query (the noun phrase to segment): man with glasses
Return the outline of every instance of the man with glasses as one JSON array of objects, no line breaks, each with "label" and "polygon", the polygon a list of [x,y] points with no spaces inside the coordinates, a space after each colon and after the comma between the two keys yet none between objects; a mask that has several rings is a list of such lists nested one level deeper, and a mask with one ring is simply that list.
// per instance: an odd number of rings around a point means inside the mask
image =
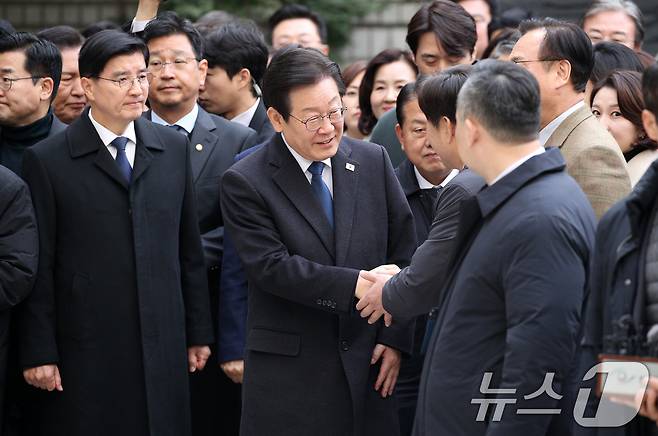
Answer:
[{"label": "man with glasses", "polygon": [[249,284],[249,310],[247,326],[241,435],[351,434],[356,435],[399,434],[393,391],[400,365],[400,351],[409,351],[411,345],[409,325],[399,323],[386,328],[382,323],[370,324],[355,313],[355,296],[365,285],[358,272],[391,263],[406,265],[415,247],[414,220],[383,147],[343,137],[344,109],[342,99],[345,89],[337,65],[314,49],[290,48],[275,56],[264,76],[263,99],[276,134],[268,143],[229,169],[222,179],[222,204],[226,225],[245,267]]},{"label": "man with glasses", "polygon": [[[219,200],[220,196],[220,177],[232,165],[235,155],[255,144],[257,138],[256,131],[207,112],[197,104],[200,88],[204,85],[209,64],[203,57],[203,38],[191,22],[172,13],[164,13],[147,25],[143,35],[150,54],[148,69],[151,75],[149,98],[151,110],[144,115],[155,123],[167,126],[190,140],[189,150],[197,202],[197,210],[210,292],[211,307],[215,329],[218,324],[219,291],[223,250],[223,223]],[[237,434],[239,419],[239,386],[233,384],[220,368],[214,346],[208,371],[191,375],[193,429],[194,435],[217,434]]]},{"label": "man with glasses", "polygon": [[616,202],[625,196],[631,188],[624,158],[614,139],[597,121],[583,101],[586,84],[593,67],[592,45],[585,32],[575,25],[549,18],[541,20],[524,21],[519,28],[523,35],[513,48],[510,59],[530,71],[539,83],[541,91],[541,129],[538,140],[543,147],[559,147],[567,163],[567,170],[585,192],[599,218]]},{"label": "man with glasses", "polygon": [[59,86],[62,68],[62,59],[59,51],[55,45],[28,33],[19,32],[0,36],[0,163],[20,175],[24,150],[38,142],[63,130],[66,126],[53,113],[50,106]]},{"label": "man with glasses", "polygon": [[145,43],[122,32],[109,30],[94,34],[81,48],[79,62],[82,85],[90,108],[63,132],[26,150],[23,171],[33,196],[39,232],[40,252],[38,274],[33,291],[20,312],[21,361],[27,383],[48,392],[32,392],[37,397],[30,404],[30,433],[58,436],[139,436],[154,435],[189,436],[191,427],[187,373],[203,369],[208,358],[213,335],[187,140],[176,132],[141,118],[149,87],[146,63],[148,52]]}]

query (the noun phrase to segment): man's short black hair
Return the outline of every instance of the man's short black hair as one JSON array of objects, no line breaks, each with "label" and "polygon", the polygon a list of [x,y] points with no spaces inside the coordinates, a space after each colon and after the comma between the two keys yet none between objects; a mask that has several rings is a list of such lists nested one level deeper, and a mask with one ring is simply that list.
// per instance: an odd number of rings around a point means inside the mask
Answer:
[{"label": "man's short black hair", "polygon": [[273,107],[287,122],[290,114],[290,94],[297,88],[316,84],[327,78],[333,79],[341,97],[345,94],[345,88],[339,66],[316,49],[310,48],[295,48],[289,47],[279,51],[272,59],[263,79],[263,101],[266,107]]},{"label": "man's short black hair", "polygon": [[23,52],[26,58],[24,68],[33,78],[32,80],[35,85],[40,78],[47,77],[53,79],[53,91],[51,97],[51,102],[54,100],[60,83],[62,68],[62,60],[60,51],[52,42],[38,38],[37,36],[31,33],[23,32],[17,32],[12,34],[5,34],[0,37],[0,53],[19,51]]},{"label": "man's short black hair", "polygon": [[411,19],[408,23],[406,41],[413,54],[417,54],[418,45],[421,36],[428,32],[433,33],[447,55],[454,57],[463,57],[473,53],[477,39],[475,20],[460,5],[449,0],[436,0],[431,3],[422,6]]},{"label": "man's short black hair", "polygon": [[190,42],[196,59],[199,60],[203,59],[204,53],[204,46],[203,39],[200,33],[189,20],[181,17],[174,12],[170,11],[165,11],[158,15],[158,17],[148,23],[144,31],[142,38],[147,43],[154,39],[179,34],[185,35]]},{"label": "man's short black hair", "polygon": [[396,106],[395,110],[398,123],[402,128],[405,122],[404,107],[409,103],[417,99],[417,89],[416,82],[410,82],[403,86],[400,91],[397,97],[396,102]]},{"label": "man's short black hair", "polygon": [[37,33],[37,37],[51,42],[57,46],[60,50],[80,47],[84,41],[82,34],[72,27],[65,25],[61,25],[44,29]]},{"label": "man's short black hair", "polygon": [[304,5],[293,3],[285,4],[271,15],[268,21],[269,33],[271,38],[272,32],[277,25],[283,21],[291,19],[297,19],[302,18],[311,20],[316,26],[322,43],[326,45],[328,37],[327,26],[325,21],[321,16]]},{"label": "man's short black hair", "polygon": [[567,60],[571,66],[571,80],[573,88],[578,92],[583,92],[590,77],[594,62],[592,43],[587,35],[580,27],[575,24],[550,18],[527,20],[521,23],[519,29],[523,35],[534,30],[543,29],[546,33],[540,48],[538,58],[544,60]]},{"label": "man's short black hair", "polygon": [[614,42],[603,41],[593,45],[594,59],[594,63],[592,71],[590,75],[590,80],[595,84],[605,79],[613,70],[627,70],[640,72],[644,72],[644,67],[635,51],[622,44]]},{"label": "man's short black hair", "polygon": [[646,69],[643,75],[642,85],[645,108],[651,112],[658,118],[658,64],[654,64],[654,65]]},{"label": "man's short black hair", "polygon": [[[219,67],[226,71],[230,79],[243,68],[248,69],[255,83],[261,87],[263,75],[267,67],[268,55],[268,49],[262,34],[255,24],[248,22],[227,24],[207,35],[205,42],[205,58],[207,59],[209,68]],[[253,96],[258,97],[256,89],[252,87]]]},{"label": "man's short black hair", "polygon": [[98,77],[111,59],[117,56],[138,53],[143,54],[146,64],[148,61],[148,50],[145,44],[142,40],[117,30],[105,30],[95,34],[84,42],[79,54],[79,68],[81,77]]},{"label": "man's short black hair", "polygon": [[458,95],[462,87],[468,78],[472,69],[472,65],[458,65],[444,70],[436,75],[424,76],[418,81],[417,89],[419,105],[429,122],[436,127],[442,118],[446,117],[454,124],[456,121],[456,108]]},{"label": "man's short black hair", "polygon": [[477,63],[473,68],[469,78],[459,92],[457,103],[457,123],[463,122],[465,118],[471,117],[480,122],[485,130],[497,141],[514,145],[528,142],[537,139],[540,123],[540,96],[539,85],[535,77],[526,69],[511,62],[487,59]]}]

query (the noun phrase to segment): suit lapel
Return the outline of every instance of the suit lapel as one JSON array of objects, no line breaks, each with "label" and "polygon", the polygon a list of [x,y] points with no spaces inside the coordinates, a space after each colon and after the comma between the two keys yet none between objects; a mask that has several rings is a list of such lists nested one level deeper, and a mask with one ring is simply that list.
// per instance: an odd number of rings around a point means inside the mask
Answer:
[{"label": "suit lapel", "polygon": [[200,107],[195,125],[190,137],[190,158],[194,182],[196,182],[210,156],[218,144],[220,133],[217,129],[215,124],[212,119],[206,111]]},{"label": "suit lapel", "polygon": [[336,265],[342,265],[347,257],[353,226],[354,216],[354,211],[357,199],[356,195],[359,177],[359,164],[350,158],[351,153],[351,149],[345,141],[342,141],[337,153],[332,159],[332,167],[334,202],[334,214],[336,246]]},{"label": "suit lapel", "polygon": [[148,169],[153,159],[153,155],[149,149],[158,150],[164,150],[164,147],[160,139],[154,131],[152,125],[144,119],[141,118],[135,121],[135,128],[137,139],[137,144],[133,169],[131,184],[134,184]]},{"label": "suit lapel", "polygon": [[584,121],[594,115],[587,107],[583,106],[570,115],[564,120],[547,140],[545,146],[548,147],[557,147],[561,148],[570,134],[572,133],[574,129]]},{"label": "suit lapel", "polygon": [[323,212],[319,201],[315,197],[307,178],[302,172],[300,167],[283,142],[280,135],[276,136],[268,147],[271,163],[275,168],[272,177],[274,181],[299,212],[307,221],[319,237],[328,253],[335,258],[334,232]]}]

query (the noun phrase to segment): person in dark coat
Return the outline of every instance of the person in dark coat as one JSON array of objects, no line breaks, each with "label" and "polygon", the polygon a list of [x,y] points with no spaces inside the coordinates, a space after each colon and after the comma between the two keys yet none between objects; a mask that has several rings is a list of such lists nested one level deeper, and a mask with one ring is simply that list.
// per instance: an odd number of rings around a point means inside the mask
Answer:
[{"label": "person in dark coat", "polygon": [[261,96],[262,78],[267,66],[268,58],[268,50],[261,32],[253,23],[230,23],[211,33],[205,37],[205,51],[204,55],[208,62],[208,73],[200,94],[199,102],[207,111],[222,116],[231,121],[251,128],[257,132],[256,144],[260,144],[270,139],[275,133],[269,120]]},{"label": "person in dark coat", "polygon": [[264,100],[271,121],[277,133],[271,141],[227,170],[222,181],[222,208],[227,229],[245,267],[249,284],[249,305],[243,393],[242,435],[288,435],[292,434],[351,435],[398,434],[395,396],[391,397],[399,369],[401,351],[410,351],[412,326],[399,322],[387,328],[381,322],[371,326],[354,312],[354,296],[366,284],[358,279],[359,271],[387,263],[406,265],[415,247],[413,218],[383,147],[342,137],[344,107],[340,98],[345,89],[336,64],[313,49],[290,48],[274,57],[264,77]]},{"label": "person in dark coat", "polygon": [[[658,161],[654,161],[629,196],[616,204],[603,216],[598,226],[592,264],[590,294],[587,307],[581,375],[598,363],[598,354],[604,354],[657,357],[658,353],[657,339],[648,333],[658,322],[656,314],[658,271],[653,265],[658,259],[658,214]],[[646,108],[643,112],[643,123],[648,136],[658,141],[658,66],[653,66],[644,73],[643,80],[644,103]],[[613,436],[651,436],[657,433],[655,422],[639,416],[623,427],[598,429],[592,428],[580,428],[576,434],[591,436],[603,434]],[[652,378],[640,412],[658,422],[658,415],[647,410],[647,401],[653,401],[652,411],[656,409],[656,380]],[[597,397],[590,397],[587,416],[594,416],[599,405]],[[592,381],[585,386],[592,388]]]},{"label": "person in dark coat", "polygon": [[414,435],[570,435],[574,384],[571,378],[576,364],[589,256],[594,237],[595,215],[586,197],[578,185],[565,171],[565,163],[558,149],[543,150],[537,139],[539,124],[539,85],[529,72],[515,64],[487,60],[477,64],[458,96],[456,136],[459,152],[467,166],[484,178],[488,187],[462,203],[460,221],[455,243],[457,250],[451,262],[451,274],[441,294],[437,319],[429,345],[421,379]]},{"label": "person in dark coat", "polygon": [[31,290],[36,277],[38,258],[38,234],[29,190],[23,181],[12,172],[4,167],[0,166],[0,424],[3,416],[8,356],[11,350],[9,346],[9,336],[10,310],[25,298]]},{"label": "person in dark coat", "polygon": [[[458,174],[460,170],[448,168],[431,144],[427,135],[427,119],[419,106],[416,91],[418,83],[412,82],[404,86],[398,95],[395,109],[399,122],[396,126],[395,130],[407,158],[394,170],[404,192],[414,217],[417,245],[421,245],[427,238],[433,218],[438,195],[453,178]],[[396,392],[398,398],[401,435],[411,435],[415,412],[418,389],[423,360],[422,346],[427,322],[427,312],[416,317],[413,349],[411,355],[402,361]]]},{"label": "person in dark coat", "polygon": [[[150,52],[149,68],[152,77],[149,92],[150,110],[144,116],[156,123],[171,127],[190,139],[189,150],[197,202],[197,208],[209,286],[213,326],[217,327],[217,312],[223,250],[223,223],[219,200],[221,176],[232,164],[236,154],[256,143],[256,132],[244,126],[207,112],[197,104],[199,89],[207,78],[207,60],[203,58],[205,50],[202,37],[190,21],[171,13],[162,14],[147,25],[143,35]],[[213,344],[209,365],[204,372],[190,374],[190,381],[192,404],[193,434],[198,436],[209,434],[238,435],[240,404],[239,388],[221,371],[216,348]]]},{"label": "person in dark coat", "polygon": [[199,232],[187,139],[178,133],[141,118],[148,89],[147,50],[144,42],[119,31],[101,31],[86,41],[80,52],[80,73],[90,109],[63,132],[25,151],[24,175],[32,193],[39,230],[40,254],[37,281],[20,314],[21,356],[26,382],[45,391],[33,404],[33,435],[115,435],[140,436],[151,435],[190,436],[191,430],[188,381],[187,374],[204,368],[213,338],[205,270]]}]

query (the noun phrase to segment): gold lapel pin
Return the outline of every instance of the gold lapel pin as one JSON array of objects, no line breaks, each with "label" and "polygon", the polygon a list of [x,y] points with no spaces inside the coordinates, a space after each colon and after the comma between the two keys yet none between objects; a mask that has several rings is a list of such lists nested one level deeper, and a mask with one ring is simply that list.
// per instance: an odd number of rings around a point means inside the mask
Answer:
[{"label": "gold lapel pin", "polygon": [[203,145],[201,144],[197,144],[195,147],[195,149],[199,152],[201,152],[203,149]]},{"label": "gold lapel pin", "polygon": [[355,171],[355,167],[354,165],[350,163],[346,163],[346,164],[345,168],[350,171],[354,172]]}]

